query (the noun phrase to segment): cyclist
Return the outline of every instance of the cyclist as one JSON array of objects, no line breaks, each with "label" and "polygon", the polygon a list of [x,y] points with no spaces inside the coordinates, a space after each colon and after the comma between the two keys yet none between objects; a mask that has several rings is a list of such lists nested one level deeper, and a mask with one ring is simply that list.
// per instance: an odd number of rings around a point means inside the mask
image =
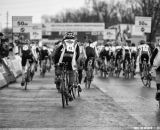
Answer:
[{"label": "cyclist", "polygon": [[[109,62],[109,45],[108,44],[105,44],[105,46],[103,48],[100,53],[100,52],[99,57],[102,62],[102,64],[101,65],[104,65],[105,64],[105,66],[107,66]],[[103,64],[103,63],[105,63]]]},{"label": "cyclist", "polygon": [[[124,71],[126,66],[125,65],[126,59],[128,61],[128,65],[129,63],[130,65],[131,55],[130,49],[128,45],[125,45],[121,48],[123,48],[123,71]],[[124,74],[124,73],[123,72],[123,74]]]},{"label": "cyclist", "polygon": [[[149,61],[151,53],[150,54],[150,49],[146,42],[143,40],[142,41],[141,39],[140,44],[138,48],[139,53],[140,57],[140,74],[142,71],[142,65],[145,58],[146,60],[147,65],[149,65]],[[142,75],[142,77],[143,77],[143,76]]]},{"label": "cyclist", "polygon": [[132,43],[130,48],[131,52],[131,59],[134,59],[134,68],[136,68],[136,64],[137,54],[137,46],[136,48],[135,43]]},{"label": "cyclist", "polygon": [[40,73],[42,70],[42,66],[45,65],[46,65],[48,56],[49,56],[49,51],[48,53],[47,45],[45,44],[43,44],[41,49],[40,52]]},{"label": "cyclist", "polygon": [[109,58],[110,62],[112,60],[110,59],[115,60],[115,48],[116,50],[115,46],[113,46],[111,42],[107,43],[109,44]]},{"label": "cyclist", "polygon": [[[95,47],[91,45],[92,43],[91,38],[90,40],[89,38],[88,43],[86,43],[85,52],[85,59],[86,57],[85,64],[85,70],[87,74],[87,68],[88,62],[90,58],[94,58],[92,63],[92,67],[94,70],[94,61],[96,56]],[[86,81],[86,75],[84,81],[85,83]],[[92,76],[92,78],[93,78],[93,77]]]},{"label": "cyclist", "polygon": [[78,75],[79,76],[78,79],[79,81],[78,88],[80,92],[82,91],[81,87],[81,83],[82,79],[84,66],[85,62],[83,61],[85,61],[85,57],[83,53],[83,51],[81,51],[80,55],[77,61]]},{"label": "cyclist", "polygon": [[69,98],[69,101],[72,101],[73,99],[72,95],[69,92],[70,88],[74,83],[74,72],[77,68],[75,67],[77,67],[76,63],[78,59],[79,55],[79,47],[76,40],[74,35],[73,32],[67,32],[63,39],[61,44],[60,45],[57,49],[55,53],[55,60],[54,58],[55,64],[59,63],[57,64],[64,62],[67,64],[67,68],[69,73],[69,83],[66,93]]},{"label": "cyclist", "polygon": [[29,60],[29,64],[31,67],[34,62],[34,58],[31,48],[29,44],[29,42],[27,39],[26,41],[22,43],[21,50],[21,54],[20,52],[22,59],[21,63],[22,67],[22,79],[21,86],[24,86],[25,78],[25,71],[27,70],[25,70],[27,62],[27,60]]},{"label": "cyclist", "polygon": [[[31,46],[32,53],[34,57],[35,66],[34,64],[35,72],[37,68],[36,67],[38,63],[38,51],[37,53],[38,48],[35,43],[32,43]],[[33,69],[34,68],[30,69],[33,70]]]},{"label": "cyclist", "polygon": [[117,61],[119,60],[122,61],[123,54],[123,50],[121,45],[120,47],[119,43],[117,46],[116,44],[115,55],[116,59],[115,60],[115,66],[117,70],[118,65]]}]

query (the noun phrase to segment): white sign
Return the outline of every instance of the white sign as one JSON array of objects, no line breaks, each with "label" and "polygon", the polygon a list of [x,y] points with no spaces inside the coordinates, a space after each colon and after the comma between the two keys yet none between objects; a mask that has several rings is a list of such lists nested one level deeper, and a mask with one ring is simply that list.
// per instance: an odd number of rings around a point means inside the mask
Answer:
[{"label": "white sign", "polygon": [[33,24],[32,27],[32,31],[30,33],[30,39],[42,39],[42,24]]},{"label": "white sign", "polygon": [[77,32],[83,32],[81,31],[85,32],[98,31],[100,31],[98,32],[104,31],[105,27],[105,24],[103,23],[49,23],[45,24],[45,31],[54,32],[66,32],[70,31]]},{"label": "white sign", "polygon": [[13,27],[13,32],[16,33],[27,33],[32,31],[32,27]]},{"label": "white sign", "polygon": [[30,28],[31,30],[32,24],[32,16],[12,16],[12,22],[13,32],[21,33],[25,33],[31,31]]},{"label": "white sign", "polygon": [[151,22],[152,18],[150,17],[135,17],[135,24],[136,30],[137,30],[144,33],[151,33]]},{"label": "white sign", "polygon": [[103,36],[103,39],[107,40],[105,39],[114,40],[116,39],[116,30],[114,29],[105,29]]}]

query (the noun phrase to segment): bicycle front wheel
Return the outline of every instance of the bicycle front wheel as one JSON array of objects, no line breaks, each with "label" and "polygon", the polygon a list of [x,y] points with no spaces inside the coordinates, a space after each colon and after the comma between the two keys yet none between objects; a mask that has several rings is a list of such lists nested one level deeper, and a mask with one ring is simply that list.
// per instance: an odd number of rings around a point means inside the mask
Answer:
[{"label": "bicycle front wheel", "polygon": [[62,107],[65,108],[65,100],[66,102],[64,91],[61,91],[62,103]]}]

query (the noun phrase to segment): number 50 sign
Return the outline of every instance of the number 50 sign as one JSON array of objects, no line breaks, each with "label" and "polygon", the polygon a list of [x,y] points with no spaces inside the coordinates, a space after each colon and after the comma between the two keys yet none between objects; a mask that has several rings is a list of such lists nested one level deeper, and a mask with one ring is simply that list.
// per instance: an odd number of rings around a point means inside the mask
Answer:
[{"label": "number 50 sign", "polygon": [[32,26],[32,16],[13,16],[12,19],[13,27],[21,27],[22,26],[23,27]]},{"label": "number 50 sign", "polygon": [[151,19],[153,18],[149,17],[135,17],[135,26],[138,30],[143,31],[146,33],[150,33],[151,31]]}]

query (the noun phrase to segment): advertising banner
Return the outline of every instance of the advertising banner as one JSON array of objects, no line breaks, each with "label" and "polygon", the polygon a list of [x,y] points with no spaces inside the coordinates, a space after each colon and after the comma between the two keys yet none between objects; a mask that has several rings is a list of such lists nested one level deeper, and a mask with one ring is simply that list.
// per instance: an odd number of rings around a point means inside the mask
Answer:
[{"label": "advertising banner", "polygon": [[36,40],[41,39],[42,39],[42,24],[32,24],[32,29],[30,33],[30,38],[34,40],[34,39],[38,39]]}]

